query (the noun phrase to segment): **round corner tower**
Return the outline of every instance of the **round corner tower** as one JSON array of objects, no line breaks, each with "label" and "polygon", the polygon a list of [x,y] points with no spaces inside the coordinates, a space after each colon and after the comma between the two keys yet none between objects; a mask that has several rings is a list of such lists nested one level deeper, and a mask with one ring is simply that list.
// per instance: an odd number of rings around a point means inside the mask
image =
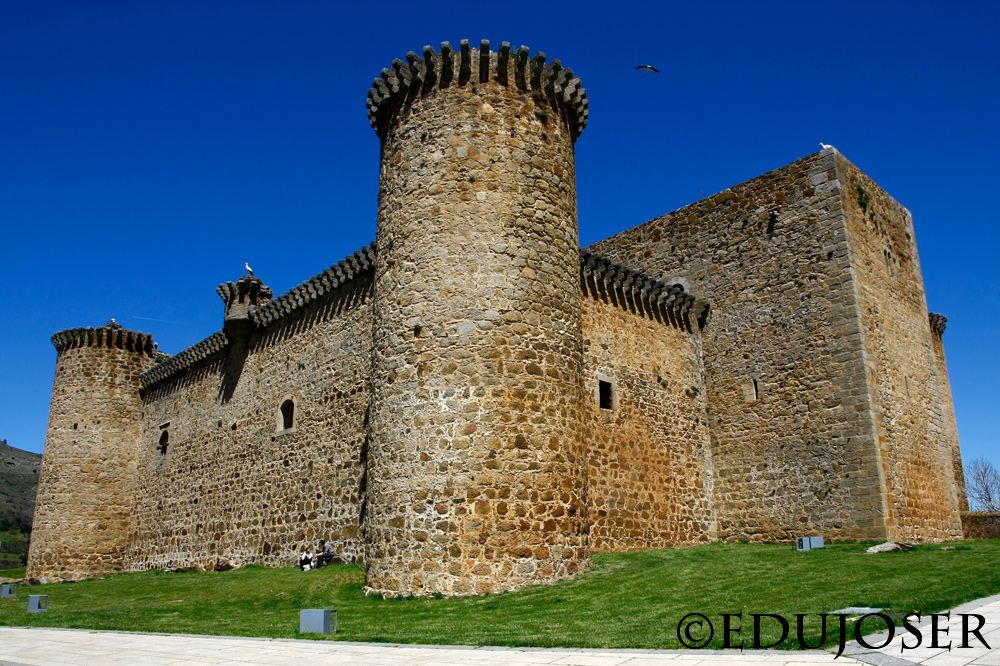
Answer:
[{"label": "round corner tower", "polygon": [[588,118],[586,94],[572,71],[523,46],[514,52],[506,42],[494,53],[485,40],[477,50],[463,40],[457,52],[447,43],[393,62],[368,92],[369,119],[382,141],[374,314],[373,393],[364,524],[368,589],[385,595],[454,595],[498,592],[567,577],[589,565],[586,464],[582,442],[583,395],[581,309],[574,145]]},{"label": "round corner tower", "polygon": [[102,327],[70,329],[56,333],[51,339],[58,353],[32,532],[27,577],[53,581],[88,577],[121,570],[123,553],[127,545],[136,491],[135,480],[140,441],[141,409],[139,376],[154,365],[156,352],[151,335],[129,331],[113,321]]}]

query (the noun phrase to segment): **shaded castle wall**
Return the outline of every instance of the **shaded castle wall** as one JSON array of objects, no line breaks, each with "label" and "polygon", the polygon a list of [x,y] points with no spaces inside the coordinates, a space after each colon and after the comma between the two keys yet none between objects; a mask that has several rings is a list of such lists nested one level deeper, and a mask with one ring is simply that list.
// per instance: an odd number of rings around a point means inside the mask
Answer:
[{"label": "shaded castle wall", "polygon": [[702,335],[714,474],[714,497],[720,539],[764,541],[815,533],[835,538],[882,538],[886,535],[879,472],[873,448],[874,433],[865,381],[865,368],[851,277],[843,206],[833,150],[796,162],[595,244],[591,249],[664,281],[678,276],[690,281],[691,292],[708,295],[713,304]]},{"label": "shaded castle wall", "polygon": [[[712,483],[710,442],[699,334],[653,317],[612,293],[602,293],[592,281],[583,297],[584,370],[589,416],[586,438],[588,465],[591,549],[597,552],[669,547],[713,540],[716,532],[711,492]],[[598,383],[602,380],[612,383],[612,409],[600,408]]]},{"label": "shaded castle wall", "polygon": [[947,318],[933,312],[930,316],[931,321],[932,339],[938,379],[937,406],[944,418],[946,429],[946,438],[951,444],[952,465],[958,503],[960,512],[968,512],[969,508],[961,453],[959,443],[955,413],[943,342],[943,335]]},{"label": "shaded castle wall", "polygon": [[[215,567],[219,560],[243,564],[289,565],[307,544],[315,550],[320,537],[332,542],[342,560],[355,560],[362,556],[358,525],[364,464],[362,456],[368,398],[371,337],[371,279],[369,273],[252,333],[244,350],[232,345],[172,378],[145,389],[145,415],[140,443],[139,492],[134,540],[125,565],[132,570],[171,566]],[[284,400],[291,398],[295,406],[294,429],[284,431],[279,409]],[[170,433],[166,454],[159,452],[158,443],[164,429]]]},{"label": "shaded castle wall", "polygon": [[398,60],[370,96],[373,124],[382,141],[373,363],[373,405],[367,513],[365,519],[367,586],[376,593],[429,595],[497,592],[567,577],[588,564],[586,462],[580,428],[583,416],[581,308],[573,141],[582,125],[561,94],[552,92],[554,74],[526,53],[472,49],[464,42],[460,53],[426,51],[423,61],[410,53],[411,67]]},{"label": "shaded castle wall", "polygon": [[885,482],[887,537],[898,540],[927,540],[961,538],[962,532],[954,468],[958,440],[946,377],[940,371],[930,324],[910,213],[843,157],[837,155],[837,173],[845,198],[850,253],[862,323],[868,385],[872,398],[880,472]]},{"label": "shaded castle wall", "polygon": [[40,473],[27,574],[29,578],[61,580],[96,576],[121,570],[123,553],[128,543],[135,502],[135,481],[142,406],[139,396],[139,376],[152,365],[155,353],[151,337],[110,326],[94,329],[74,329],[54,334],[53,341],[58,353],[43,460]]}]

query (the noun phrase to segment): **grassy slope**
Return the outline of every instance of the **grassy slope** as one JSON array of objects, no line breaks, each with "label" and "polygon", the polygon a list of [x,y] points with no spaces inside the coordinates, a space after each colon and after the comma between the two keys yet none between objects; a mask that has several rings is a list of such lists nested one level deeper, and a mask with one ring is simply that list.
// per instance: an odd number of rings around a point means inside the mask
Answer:
[{"label": "grassy slope", "polygon": [[[303,573],[296,568],[272,569],[253,567],[222,573],[171,574],[147,572],[30,589],[51,595],[49,613],[28,616],[24,611],[28,590],[23,588],[17,600],[0,599],[0,624],[284,637],[295,637],[300,608],[338,608],[341,640],[467,644],[616,647],[679,647],[676,634],[677,621],[688,612],[704,612],[716,625],[715,647],[721,647],[721,612],[791,614],[827,612],[851,605],[883,607],[894,613],[940,611],[978,597],[1000,592],[1000,540],[954,542],[955,549],[944,551],[940,545],[920,546],[911,552],[865,555],[866,544],[839,544],[808,553],[796,553],[788,546],[719,544],[685,549],[594,556],[594,569],[576,579],[506,594],[472,598],[388,600],[364,597],[362,567],[349,564]],[[820,635],[815,620],[806,634],[812,641]]]}]

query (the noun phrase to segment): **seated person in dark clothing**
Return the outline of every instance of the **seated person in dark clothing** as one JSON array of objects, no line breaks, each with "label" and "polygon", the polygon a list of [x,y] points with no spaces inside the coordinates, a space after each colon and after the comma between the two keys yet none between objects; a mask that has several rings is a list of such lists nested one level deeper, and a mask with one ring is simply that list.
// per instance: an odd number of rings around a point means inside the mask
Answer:
[{"label": "seated person in dark clothing", "polygon": [[331,544],[327,543],[324,539],[319,541],[320,548],[316,558],[316,566],[319,567],[329,564],[335,557],[335,552]]}]

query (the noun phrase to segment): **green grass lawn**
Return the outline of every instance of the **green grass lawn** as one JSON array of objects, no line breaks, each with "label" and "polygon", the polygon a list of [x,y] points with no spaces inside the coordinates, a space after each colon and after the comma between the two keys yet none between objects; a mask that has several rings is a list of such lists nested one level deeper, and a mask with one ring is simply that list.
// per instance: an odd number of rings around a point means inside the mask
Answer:
[{"label": "green grass lawn", "polygon": [[0,578],[5,578],[20,579],[24,578],[27,569],[23,566],[18,566],[18,567],[6,569],[4,568],[0,568]]},{"label": "green grass lawn", "polygon": [[[941,611],[970,600],[1000,592],[1000,540],[972,540],[947,544],[955,548],[943,551],[941,545],[919,546],[908,552],[866,555],[867,544],[835,544],[814,552],[796,553],[790,546],[721,544],[673,550],[594,555],[593,569],[571,580],[505,594],[471,598],[383,600],[362,595],[363,567],[345,564],[302,573],[296,568],[249,567],[222,573],[166,573],[155,571],[111,576],[104,579],[20,589],[17,599],[0,599],[0,624],[277,637],[297,637],[299,608],[338,608],[341,640],[487,645],[662,648],[680,648],[676,633],[679,619],[690,611],[704,613],[716,624],[714,647],[721,647],[721,613],[778,613],[792,620],[791,637],[782,647],[797,647],[793,613],[824,613],[851,605],[887,608],[890,613]],[[49,613],[27,615],[25,611],[28,592],[50,594]],[[806,638],[812,643],[819,637],[817,617],[807,624]],[[836,642],[835,628],[827,644]],[[776,628],[766,637],[775,640]],[[749,631],[743,632],[749,648]]]}]

